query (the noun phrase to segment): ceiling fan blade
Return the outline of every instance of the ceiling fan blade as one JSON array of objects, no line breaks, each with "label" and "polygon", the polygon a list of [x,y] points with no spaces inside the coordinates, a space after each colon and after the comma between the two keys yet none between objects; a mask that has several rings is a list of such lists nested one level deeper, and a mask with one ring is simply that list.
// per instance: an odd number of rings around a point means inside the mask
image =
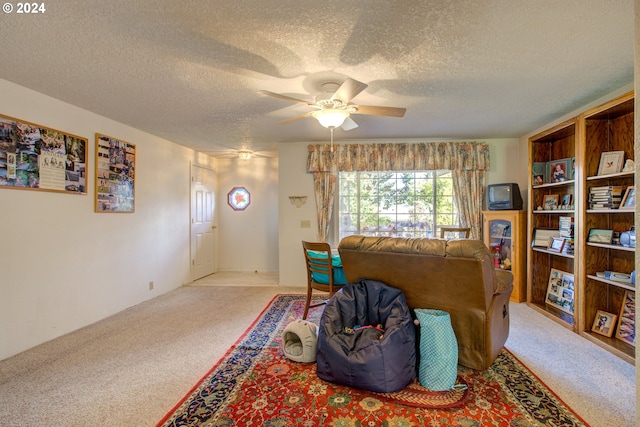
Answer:
[{"label": "ceiling fan blade", "polygon": [[349,101],[368,87],[368,85],[350,78],[347,78],[341,85],[330,99],[332,100],[338,99],[347,104]]},{"label": "ceiling fan blade", "polygon": [[284,100],[286,101],[298,103],[302,103],[307,105],[311,105],[313,104],[309,102],[301,99],[295,98],[280,94],[264,90],[259,90],[258,93],[260,94],[269,96]]},{"label": "ceiling fan blade", "polygon": [[343,130],[348,131],[354,129],[358,127],[358,125],[354,120],[349,117],[347,117],[341,126]]},{"label": "ceiling fan blade", "polygon": [[309,117],[311,117],[312,113],[313,112],[308,112],[308,113],[298,116],[284,120],[279,122],[279,124],[286,124],[291,123],[295,121]]},{"label": "ceiling fan blade", "polygon": [[380,116],[403,117],[406,111],[406,108],[389,107],[377,106],[371,106],[355,105],[356,110],[353,114],[378,115]]}]

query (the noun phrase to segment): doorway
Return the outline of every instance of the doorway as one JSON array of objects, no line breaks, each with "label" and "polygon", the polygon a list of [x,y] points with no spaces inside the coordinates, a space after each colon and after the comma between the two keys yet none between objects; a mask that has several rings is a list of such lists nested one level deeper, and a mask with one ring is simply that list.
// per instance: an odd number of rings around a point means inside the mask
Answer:
[{"label": "doorway", "polygon": [[192,164],[191,169],[191,261],[191,280],[193,281],[216,272],[216,245],[217,235],[216,196],[217,180],[216,171]]}]

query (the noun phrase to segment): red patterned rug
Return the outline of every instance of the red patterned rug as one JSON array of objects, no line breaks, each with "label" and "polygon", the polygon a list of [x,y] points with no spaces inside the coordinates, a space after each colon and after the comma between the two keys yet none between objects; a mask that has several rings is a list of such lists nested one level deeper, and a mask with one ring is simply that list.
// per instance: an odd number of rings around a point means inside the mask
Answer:
[{"label": "red patterned rug", "polygon": [[[177,405],[159,422],[157,426],[261,426],[280,427],[301,426],[305,427],[320,426],[344,427],[379,426],[413,427],[428,426],[588,426],[585,422],[566,405],[507,350],[503,350],[492,366],[487,371],[477,371],[459,366],[458,383],[466,385],[466,389],[447,392],[433,392],[425,389],[417,382],[398,393],[373,393],[326,382],[316,377],[316,364],[303,364],[290,361],[283,355],[280,336],[290,317],[301,318],[305,299],[304,295],[278,295],[267,307],[254,323],[227,353]],[[309,320],[317,322],[320,316],[321,308],[310,311]]]}]

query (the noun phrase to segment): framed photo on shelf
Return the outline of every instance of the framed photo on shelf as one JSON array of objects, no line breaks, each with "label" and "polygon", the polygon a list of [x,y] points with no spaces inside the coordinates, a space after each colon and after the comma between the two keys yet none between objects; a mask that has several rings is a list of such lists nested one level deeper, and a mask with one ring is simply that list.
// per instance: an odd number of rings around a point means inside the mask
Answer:
[{"label": "framed photo on shelf", "polygon": [[611,337],[614,329],[617,315],[612,314],[598,309],[592,327],[592,331],[599,334],[603,335],[607,337]]},{"label": "framed photo on shelf", "polygon": [[543,204],[543,208],[546,210],[551,210],[557,208],[558,204],[558,200],[559,196],[556,194],[553,194],[549,195],[545,195],[544,197]]},{"label": "framed photo on shelf", "polygon": [[532,174],[533,178],[532,182],[534,186],[543,184],[547,182],[546,174],[547,172],[547,162],[532,162]]},{"label": "framed photo on shelf", "polygon": [[574,274],[562,271],[552,268],[550,273],[546,298],[545,302],[549,305],[572,315],[574,314],[574,294],[575,290],[574,279]]},{"label": "framed photo on shelf", "polygon": [[532,247],[544,248],[548,248],[550,240],[555,237],[559,237],[560,233],[558,229],[542,228],[534,228],[532,242]]},{"label": "framed photo on shelf", "polygon": [[563,206],[568,206],[572,204],[572,194],[563,194],[561,198],[560,205]]},{"label": "framed photo on shelf", "polygon": [[548,172],[549,182],[554,183],[563,182],[569,180],[570,178],[571,159],[561,159],[548,162],[549,168]]},{"label": "framed photo on shelf", "polygon": [[635,208],[635,187],[633,186],[628,186],[625,192],[621,203],[619,209],[624,210],[634,210]]},{"label": "framed photo on shelf", "polygon": [[619,318],[618,326],[615,337],[629,344],[635,346],[635,292],[627,290],[625,296],[620,313]]},{"label": "framed photo on shelf", "polygon": [[597,176],[613,174],[620,172],[622,168],[624,160],[624,151],[612,151],[610,152],[605,152],[601,153],[601,156]]},{"label": "framed photo on shelf", "polygon": [[561,237],[552,237],[549,241],[548,248],[546,248],[550,251],[556,252],[560,253],[561,252],[565,242],[565,238]]},{"label": "framed photo on shelf", "polygon": [[599,229],[591,228],[587,238],[587,242],[593,243],[612,244],[613,236],[613,230]]}]

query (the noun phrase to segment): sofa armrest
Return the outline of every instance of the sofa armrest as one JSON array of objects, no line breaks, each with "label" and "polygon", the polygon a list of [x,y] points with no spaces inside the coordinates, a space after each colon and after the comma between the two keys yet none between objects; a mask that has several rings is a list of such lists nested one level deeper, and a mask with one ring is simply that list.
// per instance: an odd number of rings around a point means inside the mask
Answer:
[{"label": "sofa armrest", "polygon": [[513,289],[513,282],[514,278],[513,274],[509,271],[503,270],[495,270],[496,276],[496,286],[494,290],[494,295],[506,293],[511,293]]}]

